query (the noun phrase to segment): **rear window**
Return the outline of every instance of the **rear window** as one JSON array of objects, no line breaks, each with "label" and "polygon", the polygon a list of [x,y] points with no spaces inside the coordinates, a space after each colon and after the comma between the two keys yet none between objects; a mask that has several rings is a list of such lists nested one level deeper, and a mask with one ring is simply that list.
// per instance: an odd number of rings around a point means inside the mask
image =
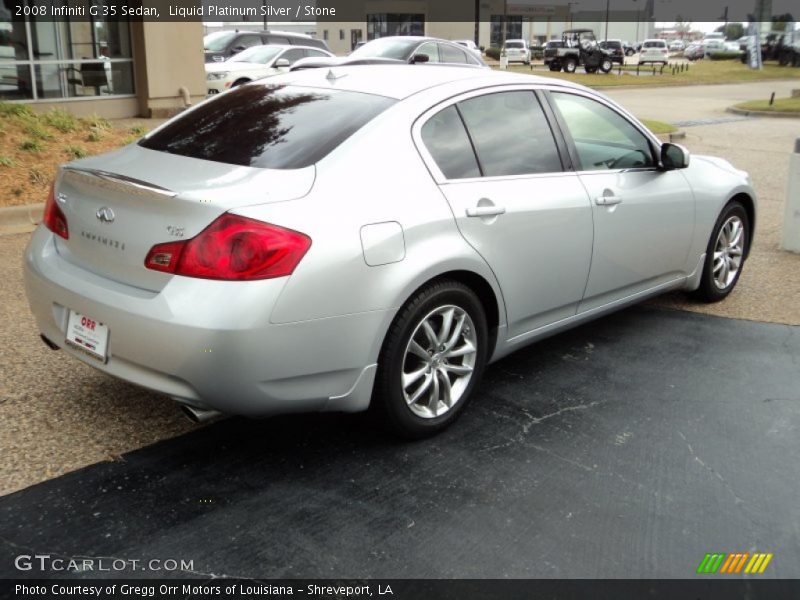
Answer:
[{"label": "rear window", "polygon": [[195,158],[243,166],[278,169],[302,168],[318,162],[364,125],[395,102],[391,98],[354,92],[280,85],[249,84],[239,87],[205,103],[140,141],[140,145],[149,149]]},{"label": "rear window", "polygon": [[507,42],[506,45],[507,48],[511,48],[518,49],[524,48],[524,44],[521,42]]},{"label": "rear window", "polygon": [[666,42],[662,41],[647,41],[643,44],[645,48],[665,48],[666,46]]}]

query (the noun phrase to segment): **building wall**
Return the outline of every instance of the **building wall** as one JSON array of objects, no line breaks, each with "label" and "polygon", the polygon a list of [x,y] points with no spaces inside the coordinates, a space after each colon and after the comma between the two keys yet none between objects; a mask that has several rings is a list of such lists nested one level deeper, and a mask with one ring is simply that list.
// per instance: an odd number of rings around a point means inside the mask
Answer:
[{"label": "building wall", "polygon": [[135,62],[139,103],[139,111],[142,116],[164,117],[177,113],[186,106],[183,89],[188,93],[189,103],[194,104],[203,100],[206,94],[206,86],[203,47],[203,24],[199,22],[145,22],[134,24]]}]

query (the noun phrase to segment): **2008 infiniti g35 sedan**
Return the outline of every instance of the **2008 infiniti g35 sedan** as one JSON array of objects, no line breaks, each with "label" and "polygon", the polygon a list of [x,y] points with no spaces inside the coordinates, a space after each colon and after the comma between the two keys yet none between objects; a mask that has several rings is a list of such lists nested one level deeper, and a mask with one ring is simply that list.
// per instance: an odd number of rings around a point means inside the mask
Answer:
[{"label": "2008 infiniti g35 sedan", "polygon": [[684,289],[709,302],[725,298],[736,285],[751,243],[755,217],[755,195],[748,175],[721,159],[695,156],[674,144],[663,144],[623,108],[587,88],[551,79],[450,67],[360,66],[300,71],[249,84],[198,105],[124,149],[63,165],[48,199],[45,218],[25,252],[27,296],[44,340],[109,374],[173,397],[199,418],[219,412],[254,416],[303,411],[360,411],[372,406],[395,431],[415,438],[430,434],[452,423],[473,395],[486,364],[542,337],[667,290]]}]

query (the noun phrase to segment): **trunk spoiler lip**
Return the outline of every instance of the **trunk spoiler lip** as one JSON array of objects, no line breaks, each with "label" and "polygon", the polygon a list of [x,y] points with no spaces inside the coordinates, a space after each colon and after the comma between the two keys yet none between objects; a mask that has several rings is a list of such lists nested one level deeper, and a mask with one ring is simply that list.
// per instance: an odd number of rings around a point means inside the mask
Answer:
[{"label": "trunk spoiler lip", "polygon": [[169,198],[173,198],[177,196],[178,192],[147,182],[127,176],[98,169],[73,166],[63,166],[64,172],[74,172],[81,175],[94,177],[109,182],[131,186],[143,192],[147,192]]}]

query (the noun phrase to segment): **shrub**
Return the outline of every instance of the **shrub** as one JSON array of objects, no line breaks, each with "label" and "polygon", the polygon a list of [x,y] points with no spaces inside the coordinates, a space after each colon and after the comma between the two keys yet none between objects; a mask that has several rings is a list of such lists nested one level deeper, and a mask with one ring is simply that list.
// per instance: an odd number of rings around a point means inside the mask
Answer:
[{"label": "shrub", "polygon": [[485,50],[485,56],[492,59],[496,60],[500,60],[500,55],[501,49],[495,46],[491,46]]},{"label": "shrub", "polygon": [[718,51],[706,55],[706,57],[710,59],[715,61],[722,60],[737,60],[741,58],[742,53],[738,51]]},{"label": "shrub", "polygon": [[144,126],[138,125],[129,128],[130,133],[134,135],[140,136],[145,134],[147,130]]},{"label": "shrub", "polygon": [[14,160],[10,157],[6,156],[0,156],[0,166],[5,167],[11,167],[15,165],[16,164]]},{"label": "shrub", "polygon": [[44,145],[41,141],[33,139],[24,139],[20,145],[20,149],[27,152],[31,152],[38,153],[44,149]]},{"label": "shrub", "polygon": [[83,119],[84,123],[88,126],[89,129],[98,130],[107,130],[111,128],[111,124],[109,120],[98,115],[94,114],[90,116]]},{"label": "shrub", "polygon": [[86,141],[91,142],[97,142],[101,140],[102,138],[102,133],[97,129],[92,129],[88,135],[86,139]]},{"label": "shrub", "polygon": [[48,125],[63,133],[73,132],[78,126],[78,120],[72,115],[61,109],[54,109],[42,116],[42,120]]}]

